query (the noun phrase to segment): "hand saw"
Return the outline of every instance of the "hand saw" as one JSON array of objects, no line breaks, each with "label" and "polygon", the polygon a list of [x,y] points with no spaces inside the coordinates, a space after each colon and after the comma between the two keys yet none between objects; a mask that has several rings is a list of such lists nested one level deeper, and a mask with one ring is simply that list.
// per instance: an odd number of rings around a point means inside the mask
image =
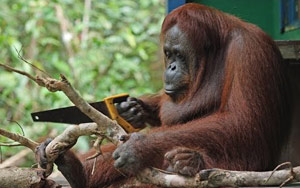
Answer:
[{"label": "hand saw", "polygon": [[[83,113],[75,106],[70,106],[68,107],[67,107],[42,111],[31,113],[31,114],[33,121],[38,122],[51,122],[56,123],[77,124],[93,122],[90,118]],[[127,93],[123,93],[125,94],[121,94],[108,97],[104,98],[104,100],[99,102],[90,103],[90,105],[111,119],[117,121],[119,125],[120,125],[124,128],[127,133],[136,132],[140,130],[135,128],[118,114],[118,112],[114,104],[116,103],[120,103],[126,101],[129,96]]]}]

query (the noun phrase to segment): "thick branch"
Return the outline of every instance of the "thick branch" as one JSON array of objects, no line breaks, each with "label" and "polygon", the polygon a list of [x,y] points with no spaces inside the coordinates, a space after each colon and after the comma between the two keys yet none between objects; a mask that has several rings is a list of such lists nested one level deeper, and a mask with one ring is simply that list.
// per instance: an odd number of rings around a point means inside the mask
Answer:
[{"label": "thick branch", "polygon": [[290,179],[288,183],[300,181],[300,167],[296,167],[292,169],[286,169],[272,172],[272,171],[263,172],[241,171],[232,171],[219,169],[215,169],[203,170],[198,174],[194,177],[186,177],[174,174],[167,174],[159,171],[155,169],[146,169],[137,175],[138,180],[144,183],[148,183],[153,184],[164,187],[201,187],[205,188],[210,187],[210,188],[221,187],[241,187],[245,186],[249,187],[264,186],[276,186],[280,185]]},{"label": "thick branch", "polygon": [[23,169],[15,167],[10,167],[12,168],[1,168],[0,171],[0,187],[3,188],[34,188],[55,188],[62,187],[57,184],[51,180],[48,180],[44,179],[44,170],[40,169]]}]

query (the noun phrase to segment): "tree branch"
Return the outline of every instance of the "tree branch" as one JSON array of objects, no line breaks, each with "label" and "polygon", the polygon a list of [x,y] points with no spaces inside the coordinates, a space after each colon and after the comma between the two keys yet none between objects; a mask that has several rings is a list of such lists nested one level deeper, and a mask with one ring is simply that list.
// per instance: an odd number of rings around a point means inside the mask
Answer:
[{"label": "tree branch", "polygon": [[4,64],[0,63],[0,67],[2,67],[6,70],[10,72],[14,72],[25,76],[32,80],[34,80],[36,83],[35,77],[23,71],[18,70]]},{"label": "tree branch", "polygon": [[164,187],[199,187],[203,188],[212,187],[241,187],[245,186],[249,187],[264,186],[276,186],[280,185],[287,180],[291,179],[288,183],[295,182],[300,182],[300,165],[298,167],[276,171],[259,172],[245,171],[233,171],[218,169],[213,169],[203,170],[198,173],[195,177],[187,177],[174,174],[170,174],[164,173],[156,169],[146,169],[139,173],[137,179],[144,183],[148,183],[153,184]]},{"label": "tree branch", "polygon": [[20,143],[21,145],[26,147],[32,150],[33,151],[35,151],[35,148],[39,145],[38,143],[27,138],[19,134],[13,133],[12,133],[1,128],[0,129],[0,135],[4,136],[11,139],[12,140],[13,140]]},{"label": "tree branch", "polygon": [[[89,135],[94,134],[105,134],[114,144],[118,144],[119,137],[127,133],[114,121],[113,121],[103,114],[94,108],[81,97],[71,85],[65,76],[61,74],[61,80],[57,80],[52,78],[34,77],[22,71],[17,70],[5,65],[0,64],[5,67],[14,72],[22,72],[26,76],[41,86],[45,87],[51,92],[62,91],[68,97],[71,102],[96,123],[97,124],[88,124],[93,127],[88,129]],[[68,137],[62,137],[58,136],[58,138],[53,140],[47,147],[46,150],[48,162],[47,169],[47,176],[52,172],[53,164],[58,155],[62,153],[74,145],[79,136],[86,135],[85,129],[80,130],[80,125],[78,130],[73,125],[73,128],[67,129],[65,135],[68,135],[69,140],[63,139]],[[84,123],[82,126],[86,126]]]},{"label": "tree branch", "polygon": [[44,179],[44,170],[42,169],[23,169],[15,167],[10,167],[12,168],[4,168],[0,169],[0,187],[3,188],[34,188],[57,188],[62,187],[53,181]]}]

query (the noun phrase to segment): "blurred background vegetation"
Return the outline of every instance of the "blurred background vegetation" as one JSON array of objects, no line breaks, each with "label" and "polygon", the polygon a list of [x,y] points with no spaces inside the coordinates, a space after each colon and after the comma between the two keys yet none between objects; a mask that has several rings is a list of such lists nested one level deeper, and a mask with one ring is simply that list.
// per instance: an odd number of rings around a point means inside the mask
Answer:
[{"label": "blurred background vegetation", "polygon": [[[165,13],[164,0],[156,0],[137,1],[131,0],[103,0],[99,1],[85,0],[0,0],[0,62],[35,75],[41,73],[20,60],[16,51],[20,50],[23,57],[34,65],[45,71],[57,79],[61,72],[68,77],[71,82],[87,101],[97,101],[107,96],[126,92],[133,96],[137,96],[157,92],[161,87],[161,72],[162,66],[159,60],[160,53],[159,40],[160,27]],[[71,103],[61,92],[51,93],[32,82],[23,76],[0,69],[0,127],[21,134],[21,130],[16,121],[22,126],[26,137],[39,141],[43,140],[48,137],[50,133],[55,136],[68,125],[41,123],[33,123],[30,116],[31,112],[67,106]],[[24,147],[1,147],[1,160],[4,160],[24,149]],[[87,150],[89,142],[83,137],[77,145],[82,150]],[[30,153],[24,163],[18,166],[30,166],[33,162],[33,154]],[[10,141],[0,136],[1,143]]]}]

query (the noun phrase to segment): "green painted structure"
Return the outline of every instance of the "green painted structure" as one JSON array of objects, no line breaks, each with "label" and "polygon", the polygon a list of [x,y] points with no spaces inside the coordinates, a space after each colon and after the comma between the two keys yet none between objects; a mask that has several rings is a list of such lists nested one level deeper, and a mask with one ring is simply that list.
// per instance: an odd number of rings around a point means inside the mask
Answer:
[{"label": "green painted structure", "polygon": [[192,2],[195,2],[216,8],[222,11],[236,16],[240,18],[245,21],[252,23],[260,27],[274,39],[277,40],[300,40],[300,30],[288,31],[282,34],[280,32],[281,15],[280,14],[280,0],[195,0]]}]

